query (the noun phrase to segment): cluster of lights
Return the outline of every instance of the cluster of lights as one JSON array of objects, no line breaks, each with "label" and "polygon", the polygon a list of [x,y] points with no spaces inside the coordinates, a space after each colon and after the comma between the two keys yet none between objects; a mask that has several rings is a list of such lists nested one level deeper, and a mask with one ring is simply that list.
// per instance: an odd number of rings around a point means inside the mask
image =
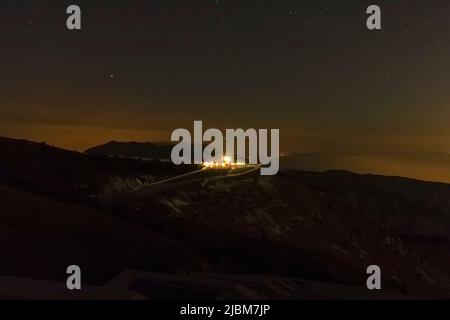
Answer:
[{"label": "cluster of lights", "polygon": [[227,168],[240,166],[244,166],[245,164],[246,163],[238,162],[233,162],[231,157],[229,156],[224,156],[221,161],[205,162],[203,163],[203,167],[208,168]]}]

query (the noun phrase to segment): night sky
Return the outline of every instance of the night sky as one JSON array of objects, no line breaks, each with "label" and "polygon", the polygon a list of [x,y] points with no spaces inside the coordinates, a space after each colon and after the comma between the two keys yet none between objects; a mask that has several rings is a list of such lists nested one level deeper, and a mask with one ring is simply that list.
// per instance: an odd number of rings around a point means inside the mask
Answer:
[{"label": "night sky", "polygon": [[[172,131],[178,127],[192,128],[193,120],[203,120],[205,127],[230,128],[281,128],[281,148],[284,152],[344,155],[364,154],[384,158],[400,154],[414,155],[404,172],[393,173],[437,180],[450,180],[450,2],[445,0],[423,1],[346,1],[326,0],[294,1],[288,0],[138,1],[32,1],[0,1],[0,135],[40,141],[78,151],[110,140],[129,141],[168,141]],[[82,31],[66,30],[66,6],[77,3],[82,9]],[[382,31],[369,31],[366,27],[366,7],[375,3],[382,8]],[[419,174],[413,163],[423,161],[424,155],[432,155],[434,171],[428,167]]]}]

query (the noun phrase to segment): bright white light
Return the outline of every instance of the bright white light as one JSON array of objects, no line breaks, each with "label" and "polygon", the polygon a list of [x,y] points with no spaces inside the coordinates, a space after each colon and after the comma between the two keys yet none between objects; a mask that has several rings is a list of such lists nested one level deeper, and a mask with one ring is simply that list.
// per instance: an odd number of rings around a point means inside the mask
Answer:
[{"label": "bright white light", "polygon": [[243,162],[233,162],[233,160],[231,156],[224,156],[221,161],[203,162],[203,167],[206,168],[231,168],[239,166],[243,166],[247,165]]},{"label": "bright white light", "polygon": [[224,156],[223,158],[223,162],[226,163],[231,163],[232,161],[231,157],[229,156]]}]

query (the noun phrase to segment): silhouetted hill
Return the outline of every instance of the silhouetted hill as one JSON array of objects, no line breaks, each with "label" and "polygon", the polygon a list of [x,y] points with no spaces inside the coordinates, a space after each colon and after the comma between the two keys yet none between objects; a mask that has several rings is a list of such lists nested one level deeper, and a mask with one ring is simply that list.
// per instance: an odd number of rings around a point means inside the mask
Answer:
[{"label": "silhouetted hill", "polygon": [[169,143],[131,142],[122,142],[112,141],[105,144],[93,147],[86,150],[85,153],[92,154],[108,155],[112,156],[133,157],[137,158],[160,159],[171,159],[171,151],[173,144]]},{"label": "silhouetted hill", "polygon": [[174,272],[190,269],[192,264],[203,259],[200,255],[187,247],[146,227],[122,218],[83,206],[60,201],[46,196],[25,192],[0,184],[0,218],[2,222],[0,226],[0,249],[2,253],[2,262],[0,266],[0,276],[24,276],[28,278],[65,281],[67,266],[75,264],[82,266],[84,283],[95,284],[102,284],[126,269],[149,269],[159,272]]},{"label": "silhouetted hill", "polygon": [[68,200],[72,199],[77,202],[84,201],[89,201],[97,194],[101,193],[104,187],[112,183],[128,185],[129,186],[152,182],[198,169],[196,165],[188,166],[176,166],[168,162],[152,161],[144,161],[137,159],[126,158],[122,159],[100,155],[90,155],[61,149],[46,145],[46,144],[0,137],[0,181],[28,191],[38,192]]}]

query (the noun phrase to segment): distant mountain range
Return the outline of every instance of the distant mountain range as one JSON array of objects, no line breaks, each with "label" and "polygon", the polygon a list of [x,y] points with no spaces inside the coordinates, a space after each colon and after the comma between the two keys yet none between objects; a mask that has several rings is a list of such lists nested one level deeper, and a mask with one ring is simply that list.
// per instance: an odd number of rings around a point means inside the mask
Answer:
[{"label": "distant mountain range", "polygon": [[350,154],[340,153],[332,154],[320,153],[305,153],[295,154],[282,158],[280,162],[281,168],[311,171],[342,170],[347,170],[359,173],[367,173],[415,178],[421,180],[431,181],[450,182],[450,154],[425,152],[406,152],[394,151],[384,152],[380,151],[378,152],[363,152]]},{"label": "distant mountain range", "polygon": [[171,158],[171,151],[174,144],[161,142],[157,143],[145,142],[122,142],[112,141],[105,144],[93,147],[86,150],[85,153],[89,154],[106,155],[114,156],[133,157],[138,158],[161,159],[165,160]]},{"label": "distant mountain range", "polygon": [[[285,156],[280,159],[280,165],[282,169],[291,169],[322,172],[328,170],[347,170],[360,173],[369,173],[416,178],[423,180],[431,181],[450,182],[450,154],[444,154],[421,152],[391,152],[386,154],[380,153],[338,154],[301,153]],[[98,155],[169,160],[171,157],[171,150],[175,143],[167,142],[122,142],[112,141],[105,144],[93,147],[85,151],[85,153]]]}]

